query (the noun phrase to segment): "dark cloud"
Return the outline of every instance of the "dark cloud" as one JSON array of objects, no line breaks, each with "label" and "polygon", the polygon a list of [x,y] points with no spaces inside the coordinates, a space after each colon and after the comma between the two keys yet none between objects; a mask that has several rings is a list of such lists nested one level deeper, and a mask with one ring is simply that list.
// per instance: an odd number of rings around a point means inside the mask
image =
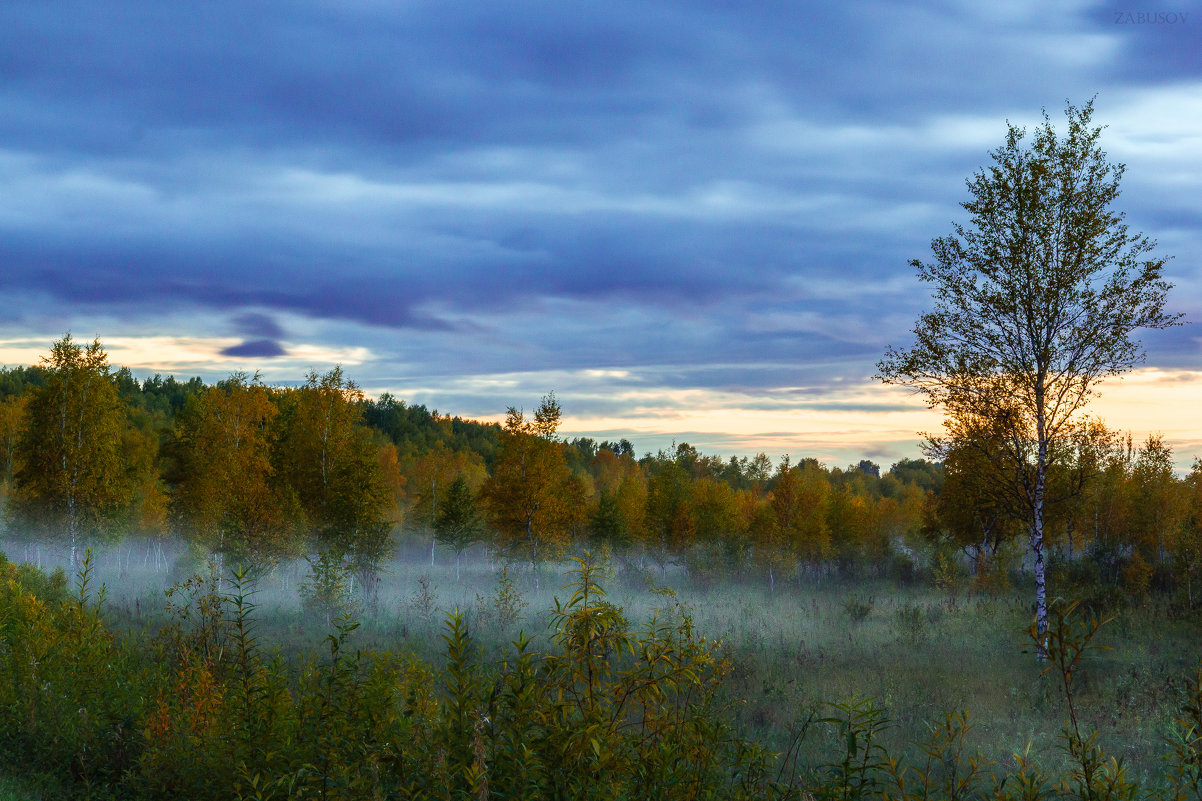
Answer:
[{"label": "dark cloud", "polygon": [[247,340],[237,345],[226,348],[220,351],[221,355],[232,357],[259,358],[267,359],[286,355],[286,350],[276,341],[269,339]]}]

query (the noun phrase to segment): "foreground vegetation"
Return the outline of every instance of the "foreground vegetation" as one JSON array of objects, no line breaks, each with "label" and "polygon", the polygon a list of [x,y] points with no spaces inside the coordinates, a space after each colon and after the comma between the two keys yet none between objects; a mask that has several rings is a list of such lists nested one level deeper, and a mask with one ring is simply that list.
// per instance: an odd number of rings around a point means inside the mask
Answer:
[{"label": "foreground vegetation", "polygon": [[[673,591],[653,581],[658,571],[579,561],[550,609],[531,609],[533,581],[526,574],[486,586],[487,564],[472,558],[459,584],[449,561],[432,577],[426,568],[360,624],[346,617],[326,622],[298,608],[262,613],[246,574],[237,574],[220,592],[207,578],[176,584],[162,607],[136,595],[104,599],[90,562],[72,589],[64,577],[5,563],[0,594],[0,732],[3,763],[43,797],[192,798],[884,798],[1196,798],[1202,785],[1195,616],[1163,602],[1125,607],[1096,635],[1081,611],[1059,606],[1049,674],[1019,647],[1030,608],[1007,597],[952,597],[945,588],[829,582],[802,594],[797,586],[769,597],[762,587],[710,582]],[[265,576],[263,596],[279,591]]]}]

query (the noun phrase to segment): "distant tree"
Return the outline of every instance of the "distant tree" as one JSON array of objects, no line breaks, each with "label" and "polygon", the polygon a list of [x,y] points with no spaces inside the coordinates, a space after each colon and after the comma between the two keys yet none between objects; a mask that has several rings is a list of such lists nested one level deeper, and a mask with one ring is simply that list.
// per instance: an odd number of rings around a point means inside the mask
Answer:
[{"label": "distant tree", "polygon": [[938,529],[927,533],[937,540],[948,539],[967,554],[979,572],[988,573],[1000,547],[1020,530],[1016,523],[1021,515],[1021,507],[1017,507],[1013,494],[1016,484],[1007,472],[1010,463],[1002,458],[1003,446],[984,432],[978,432],[972,440],[960,442],[941,439],[930,444],[930,451],[943,463],[945,480],[934,506]]},{"label": "distant tree", "polygon": [[1187,512],[1179,543],[1174,555],[1175,566],[1178,575],[1185,585],[1189,608],[1194,609],[1193,587],[1202,571],[1202,459],[1195,459],[1190,473],[1185,480]]},{"label": "distant tree", "polygon": [[827,558],[831,553],[831,533],[828,520],[828,510],[831,489],[826,472],[816,460],[804,459],[797,465],[791,465],[786,455],[779,465],[773,481],[770,504],[776,515],[778,527],[785,541],[797,559],[806,562],[817,562]]},{"label": "distant tree", "polygon": [[785,455],[778,466],[772,487],[771,505],[776,517],[778,526],[782,532],[792,532],[801,513],[800,504],[800,476],[795,466],[791,465],[790,457]]},{"label": "distant tree", "polygon": [[871,509],[863,496],[854,492],[850,486],[845,484],[829,494],[826,515],[827,527],[830,533],[832,551],[839,564],[841,570],[847,572],[864,557],[869,554],[870,546],[869,536],[872,525]]},{"label": "distant tree", "polygon": [[916,344],[906,351],[889,348],[877,368],[881,381],[908,386],[951,415],[995,416],[1007,432],[1007,454],[1025,495],[1031,550],[1035,558],[1037,629],[1041,638],[1047,629],[1044,505],[1054,445],[1079,431],[1081,412],[1098,381],[1130,369],[1144,356],[1132,333],[1139,328],[1159,329],[1177,324],[1180,317],[1163,311],[1169,284],[1161,277],[1165,259],[1150,257],[1155,244],[1142,235],[1129,233],[1122,214],[1112,210],[1124,166],[1110,163],[1098,144],[1102,128],[1091,127],[1092,101],[1083,108],[1067,107],[1067,135],[1059,137],[1046,114],[1030,145],[1025,144],[1026,130],[1010,124],[1004,145],[992,152],[993,165],[967,181],[972,198],[961,205],[971,216],[969,225],[954,224],[954,234],[933,241],[934,263],[912,262],[922,280],[933,284],[935,309],[921,316],[914,329]]},{"label": "distant tree", "polygon": [[433,536],[437,510],[449,484],[458,476],[464,476],[472,488],[480,487],[487,474],[484,465],[479,455],[470,451],[456,451],[449,448],[442,440],[438,440],[427,450],[409,462],[407,486],[410,502],[407,518],[413,529],[423,529],[431,534],[431,566],[434,562],[437,537]]},{"label": "distant tree", "polygon": [[623,532],[623,545],[628,546],[643,539],[645,530],[647,501],[647,482],[640,469],[632,461],[633,469],[626,473],[611,491],[613,495]]},{"label": "distant tree", "polygon": [[665,460],[648,480],[644,524],[644,544],[648,553],[664,573],[673,556],[693,544],[696,533],[697,523],[692,504],[690,475],[679,461]]},{"label": "distant tree", "polygon": [[864,474],[876,478],[880,478],[880,466],[869,460],[865,459],[860,461],[856,467],[857,470]]},{"label": "distant tree", "polygon": [[45,385],[48,375],[48,368],[44,365],[20,366],[11,368],[5,367],[0,367],[0,399],[23,396],[29,388]]},{"label": "distant tree", "polygon": [[270,434],[277,411],[269,389],[256,377],[239,372],[194,396],[178,419],[174,449],[178,462],[173,477],[175,486],[169,511],[176,526],[192,539],[204,545],[216,556],[219,571],[223,571],[227,557],[246,562],[272,561],[296,552],[296,513],[278,492],[274,480]]},{"label": "distant tree", "polygon": [[944,481],[943,465],[920,459],[903,458],[892,465],[885,478],[895,478],[900,485],[912,484],[927,492],[940,492]]},{"label": "distant tree", "polygon": [[21,434],[24,425],[25,407],[28,397],[23,395],[15,395],[0,400],[0,476],[5,494],[11,488]]},{"label": "distant tree", "polygon": [[379,565],[392,552],[391,521],[385,516],[393,501],[370,430],[362,422],[362,390],[345,376],[340,366],[322,375],[311,370],[303,386],[283,393],[274,458],[277,477],[294,492],[313,536],[316,551],[346,559],[361,578],[368,597],[374,602]]},{"label": "distant tree", "polygon": [[78,540],[105,529],[123,513],[131,494],[122,451],[122,437],[127,424],[127,411],[118,398],[105,352],[98,339],[87,345],[76,344],[68,333],[52,345],[50,355],[41,359],[45,374],[44,384],[29,387],[24,429],[17,445],[12,507],[13,519],[51,535],[63,535],[68,543],[72,570],[76,569]]},{"label": "distant tree", "polygon": [[726,570],[740,570],[745,562],[748,542],[738,514],[736,491],[726,482],[711,478],[702,478],[693,482],[691,489],[691,504],[696,525],[695,541],[701,550],[701,555],[706,563],[719,562],[718,566]]},{"label": "distant tree", "polygon": [[610,548],[626,548],[630,543],[630,532],[623,517],[618,498],[614,492],[603,490],[597,495],[597,504],[589,516],[588,527],[590,542],[596,546],[606,546]]},{"label": "distant tree", "polygon": [[556,436],[562,412],[559,404],[552,393],[543,398],[531,419],[527,419],[522,411],[512,407],[508,410],[504,433],[493,472],[484,483],[481,494],[487,521],[496,533],[496,545],[503,552],[522,555],[530,561],[537,590],[539,569],[546,559],[561,552],[567,543],[571,529],[582,510],[571,507],[571,474]]},{"label": "distant tree", "polygon": [[456,554],[456,582],[460,580],[460,562],[462,552],[481,538],[481,524],[471,489],[465,477],[459,474],[447,488],[436,515],[433,528],[437,539]]},{"label": "distant tree", "polygon": [[627,439],[623,438],[616,442],[603,441],[597,446],[598,451],[607,450],[620,457],[625,456],[634,457],[634,449],[632,443]]},{"label": "distant tree", "polygon": [[752,551],[752,557],[754,562],[766,569],[770,593],[774,593],[777,573],[788,569],[796,564],[796,555],[780,526],[778,517],[770,501],[750,495],[745,500],[741,510]]},{"label": "distant tree", "polygon": [[1144,553],[1146,561],[1163,565],[1169,552],[1175,548],[1178,535],[1187,513],[1187,495],[1173,473],[1173,450],[1164,442],[1162,434],[1149,435],[1139,452],[1133,469],[1135,525],[1134,537],[1137,545]]}]

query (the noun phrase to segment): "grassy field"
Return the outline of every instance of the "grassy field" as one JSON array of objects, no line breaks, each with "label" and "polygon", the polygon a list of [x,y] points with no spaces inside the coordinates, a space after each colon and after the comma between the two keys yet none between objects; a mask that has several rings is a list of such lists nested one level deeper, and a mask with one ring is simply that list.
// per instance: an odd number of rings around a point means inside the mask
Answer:
[{"label": "grassy field", "polygon": [[[780,751],[786,747],[790,726],[811,713],[828,714],[830,702],[855,696],[873,698],[893,722],[884,742],[895,753],[923,735],[929,722],[966,710],[972,727],[968,742],[1002,767],[1013,767],[1013,755],[1029,749],[1047,769],[1059,770],[1065,763],[1058,743],[1068,713],[1056,677],[1044,675],[1029,648],[1030,590],[1019,585],[997,596],[952,598],[922,583],[902,585],[878,579],[853,582],[827,577],[777,583],[772,594],[759,576],[694,579],[676,565],[665,569],[633,563],[614,564],[607,583],[610,598],[635,626],[657,616],[690,615],[700,635],[723,641],[722,652],[731,665],[729,692],[743,730]],[[510,565],[513,595],[497,598],[501,566],[480,549],[465,556],[457,580],[453,557],[437,553],[431,566],[428,542],[405,549],[388,565],[377,610],[359,610],[363,624],[353,642],[363,649],[411,650],[437,664],[440,660],[442,619],[452,608],[465,611],[484,659],[498,659],[520,630],[535,635],[535,646],[545,642],[547,612],[562,593],[570,563],[548,566],[540,573],[537,592],[528,565]],[[1125,760],[1132,778],[1150,779],[1157,775],[1183,676],[1200,658],[1198,617],[1177,617],[1165,603],[1151,602],[1119,611],[1095,641],[1110,650],[1092,651],[1078,675],[1079,709],[1108,752]],[[157,569],[144,559],[102,551],[96,556],[97,577],[109,587],[109,617],[124,630],[150,633],[163,619],[163,589],[173,577],[161,562]],[[316,649],[328,632],[323,621],[300,611],[297,590],[304,578],[304,563],[269,573],[258,582],[258,616],[263,637],[289,655]],[[817,726],[802,745],[803,761],[822,762],[836,746]],[[497,608],[509,605],[521,612],[513,623],[503,624]]]}]

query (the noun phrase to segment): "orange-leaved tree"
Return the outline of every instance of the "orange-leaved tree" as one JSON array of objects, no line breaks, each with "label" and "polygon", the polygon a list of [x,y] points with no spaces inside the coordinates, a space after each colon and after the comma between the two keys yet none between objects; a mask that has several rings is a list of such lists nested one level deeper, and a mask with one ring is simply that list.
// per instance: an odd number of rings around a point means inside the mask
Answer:
[{"label": "orange-leaved tree", "polygon": [[561,415],[560,405],[552,393],[543,398],[531,419],[527,419],[521,410],[509,407],[496,465],[480,491],[487,522],[495,530],[497,548],[502,552],[528,558],[534,571],[536,590],[538,585],[538,568],[545,560],[562,552],[572,528],[582,517],[585,509],[572,501],[575,489],[571,473],[556,435]]},{"label": "orange-leaved tree", "polygon": [[268,388],[255,376],[237,372],[191,399],[178,419],[175,448],[177,458],[171,515],[177,527],[214,553],[219,571],[223,569],[226,555],[236,560],[270,561],[295,551],[295,514],[275,488],[271,460],[270,428],[277,413]]},{"label": "orange-leaved tree", "polygon": [[283,393],[274,462],[279,479],[294,493],[312,535],[316,552],[326,565],[342,564],[362,577],[369,598],[373,601],[380,562],[392,553],[391,522],[385,517],[393,499],[379,459],[378,449],[362,419],[363,392],[343,374],[341,367],[336,367],[322,376],[311,370],[303,386]]}]

